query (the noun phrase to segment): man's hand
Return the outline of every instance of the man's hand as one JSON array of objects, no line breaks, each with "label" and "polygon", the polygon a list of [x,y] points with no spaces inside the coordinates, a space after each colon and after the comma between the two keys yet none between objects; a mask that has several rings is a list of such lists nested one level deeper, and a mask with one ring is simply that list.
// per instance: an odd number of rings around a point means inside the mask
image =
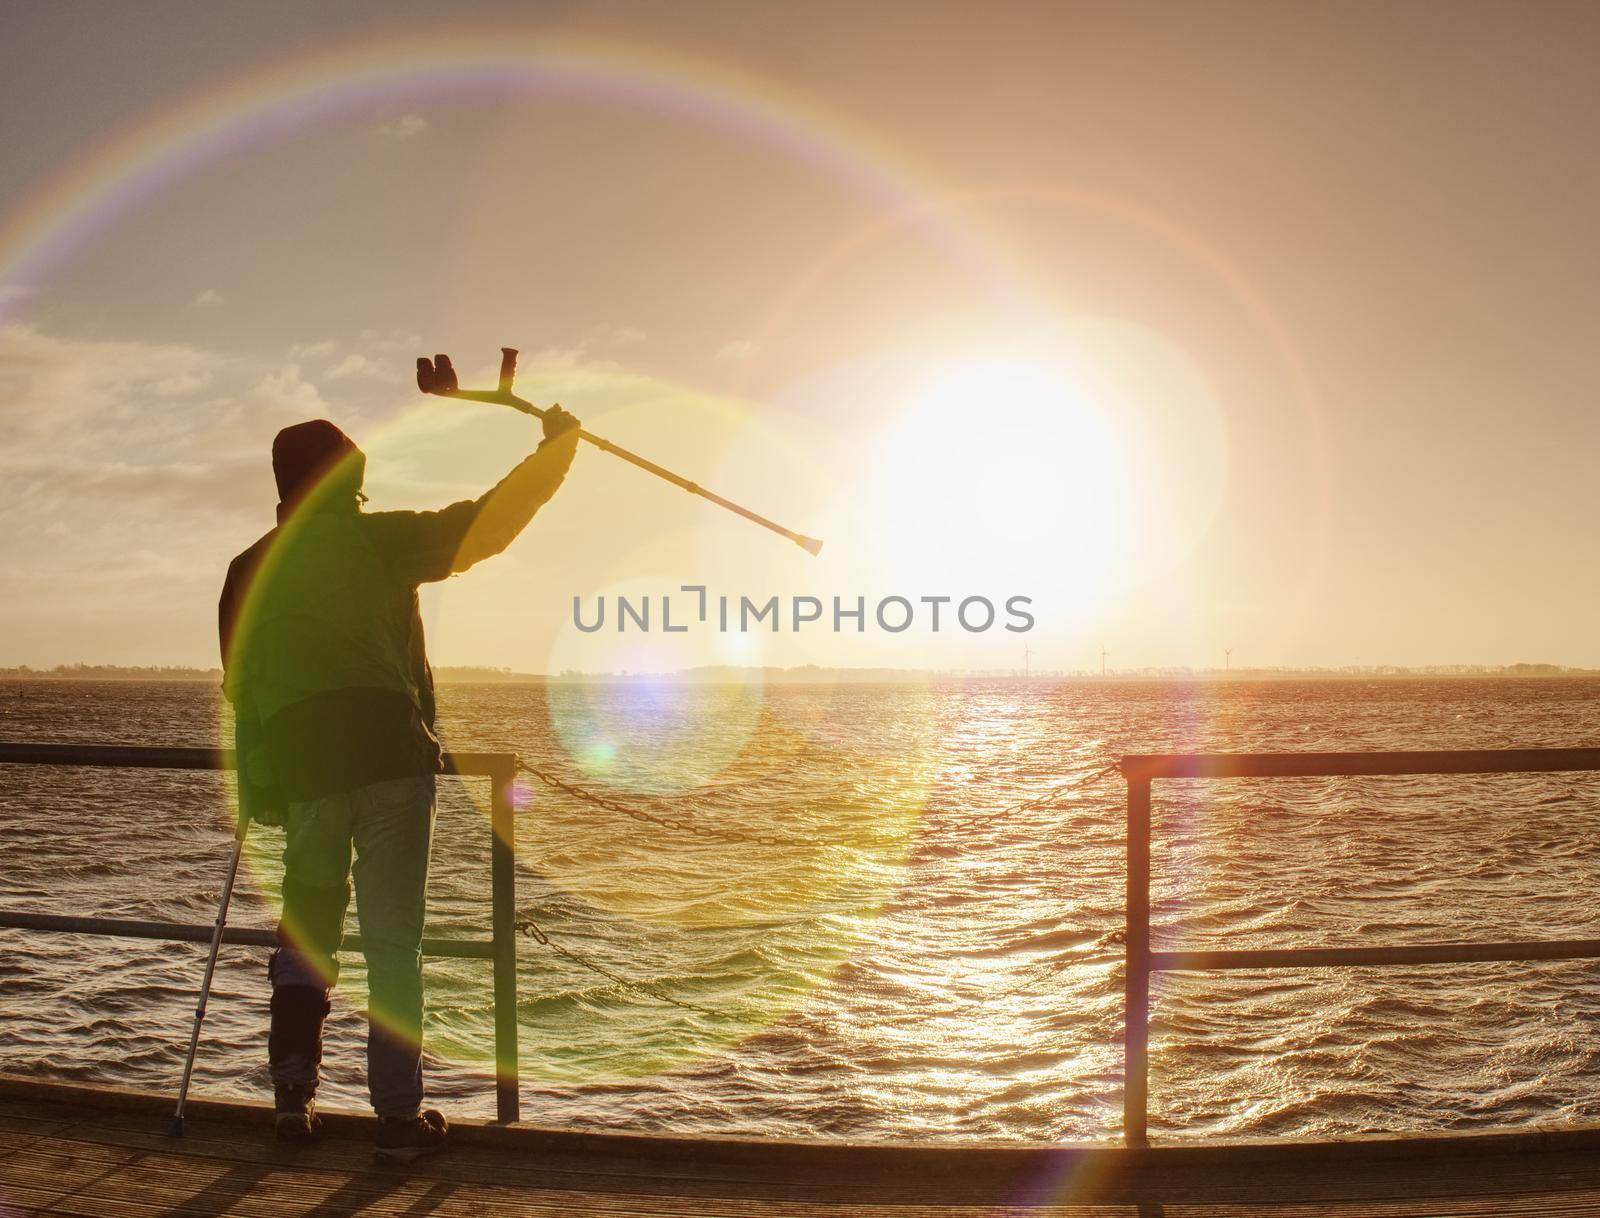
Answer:
[{"label": "man's hand", "polygon": [[580,421],[558,404],[548,408],[543,417],[544,440],[548,441],[580,427]]}]

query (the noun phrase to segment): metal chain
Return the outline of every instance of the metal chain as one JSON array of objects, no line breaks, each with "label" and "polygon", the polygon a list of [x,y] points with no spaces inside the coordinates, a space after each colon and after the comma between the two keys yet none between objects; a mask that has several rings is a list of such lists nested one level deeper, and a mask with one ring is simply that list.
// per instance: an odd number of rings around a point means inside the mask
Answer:
[{"label": "metal chain", "polygon": [[1041,794],[1019,802],[999,810],[987,810],[974,813],[966,817],[938,825],[941,832],[957,832],[988,821],[1020,812],[1053,806],[1065,795],[1076,792],[1114,773],[1120,773],[1120,762],[1113,761],[1068,783],[1052,788]]},{"label": "metal chain", "polygon": [[[671,814],[657,814],[619,802],[577,786],[519,760],[517,769],[572,797],[634,820],[719,841],[793,846],[793,840],[755,833],[736,833],[704,827]],[[712,1018],[727,1019],[726,1013],[673,997],[658,986],[624,976],[551,939],[546,931],[530,917],[517,920],[516,929],[570,962],[597,975],[626,990],[637,992],[674,1006]],[[945,831],[954,831],[1016,812],[1050,806],[1064,795],[1076,791],[1120,769],[1120,764],[1114,761],[1078,779],[997,811],[985,811],[939,827]],[[1026,983],[1012,991],[1002,992],[1002,998],[1026,987]],[[985,1002],[997,996],[987,996]]]},{"label": "metal chain", "polygon": [[[634,820],[722,842],[763,844],[788,849],[796,844],[795,839],[753,832],[723,830],[702,826],[671,813],[656,813],[625,804],[568,782],[555,775],[532,766],[518,759],[519,770],[574,798]],[[958,831],[997,818],[1053,805],[1064,795],[1074,792],[1120,770],[1120,763],[1114,761],[1072,782],[1055,787],[1039,795],[998,810],[984,810],[958,820],[941,824],[938,828],[943,832]]]},{"label": "metal chain", "polygon": [[642,993],[659,1001],[714,1018],[721,1019],[731,1018],[725,1013],[672,997],[657,986],[625,977],[556,942],[531,918],[517,920],[516,929],[571,962],[603,977],[623,988]]},{"label": "metal chain", "polygon": [[670,813],[656,813],[625,804],[570,783],[555,775],[527,764],[519,759],[517,769],[538,779],[551,787],[587,803],[635,820],[717,841],[736,843],[757,843],[786,849],[795,846],[797,839],[753,832],[723,830],[700,825]]}]

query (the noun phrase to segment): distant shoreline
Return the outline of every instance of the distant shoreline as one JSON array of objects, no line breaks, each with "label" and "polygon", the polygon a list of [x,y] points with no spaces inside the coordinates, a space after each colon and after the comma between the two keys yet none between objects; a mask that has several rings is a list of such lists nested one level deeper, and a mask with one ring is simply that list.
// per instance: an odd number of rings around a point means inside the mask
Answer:
[{"label": "distant shoreline", "polygon": [[[1600,677],[1600,670],[1543,664],[1520,664],[1504,666],[1464,666],[1279,669],[1275,668],[1220,670],[1156,669],[1114,671],[1107,673],[1049,671],[1027,675],[1015,670],[933,670],[878,668],[772,668],[722,666],[650,673],[570,672],[552,675],[470,666],[439,666],[433,670],[439,685],[523,684],[540,685],[672,682],[686,684],[918,684],[931,680],[1013,680],[1040,684],[1235,683],[1286,681],[1459,680],[1484,679],[1552,679]],[[155,682],[221,684],[221,670],[173,666],[61,665],[45,670],[26,666],[0,668],[0,682]]]}]

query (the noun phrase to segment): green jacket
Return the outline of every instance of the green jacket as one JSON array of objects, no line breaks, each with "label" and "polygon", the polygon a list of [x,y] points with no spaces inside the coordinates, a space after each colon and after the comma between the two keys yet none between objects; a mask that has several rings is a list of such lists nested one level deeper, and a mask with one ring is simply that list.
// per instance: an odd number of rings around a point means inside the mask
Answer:
[{"label": "green jacket", "polygon": [[431,670],[426,657],[418,597],[420,583],[442,580],[507,547],[560,485],[571,462],[578,437],[571,432],[544,443],[483,497],[430,512],[363,512],[354,498],[318,501],[314,496],[291,508],[279,505],[279,525],[231,562],[219,604],[219,630],[224,669],[224,694],[233,706],[242,810],[259,823],[282,823],[285,806],[275,770],[284,763],[266,750],[263,727],[275,716],[310,698],[342,690],[380,691],[408,698],[431,734],[436,710]]}]

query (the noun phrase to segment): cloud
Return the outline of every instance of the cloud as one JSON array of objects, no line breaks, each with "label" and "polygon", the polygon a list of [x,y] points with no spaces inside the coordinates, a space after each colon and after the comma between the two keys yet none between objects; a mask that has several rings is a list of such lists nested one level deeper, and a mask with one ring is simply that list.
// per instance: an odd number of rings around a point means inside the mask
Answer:
[{"label": "cloud", "polygon": [[[619,388],[643,388],[653,384],[645,374],[630,372],[619,362],[594,357],[581,348],[550,347],[524,354],[519,362],[516,384],[519,394],[525,397],[558,399],[562,396],[585,391],[608,391]],[[464,368],[457,363],[465,387],[493,386],[498,372],[498,360]]]},{"label": "cloud", "polygon": [[[168,431],[177,417],[197,408],[195,400],[228,362],[214,353],[183,345],[72,339],[50,335],[25,324],[0,328],[0,451],[13,458],[35,441],[125,453],[127,445],[150,433]],[[162,407],[150,408],[151,399],[163,399]]]},{"label": "cloud", "polygon": [[368,379],[391,383],[397,383],[404,379],[387,361],[374,360],[353,351],[324,373],[325,379],[333,381],[355,379]]},{"label": "cloud", "polygon": [[219,306],[223,303],[223,296],[213,288],[207,288],[199,293],[192,302],[195,308],[213,308]]},{"label": "cloud", "polygon": [[328,415],[329,410],[317,387],[303,378],[300,364],[291,361],[262,376],[248,392],[249,400],[272,411],[304,417]]},{"label": "cloud", "polygon": [[715,354],[714,358],[719,361],[730,362],[747,360],[755,355],[757,350],[756,344],[749,340],[734,340],[723,345]]},{"label": "cloud", "polygon": [[[249,400],[253,389],[275,398],[279,390],[299,395],[294,406],[306,405],[294,376],[213,351],[182,345],[72,338],[20,325],[0,329],[0,534],[5,537],[4,564],[26,594],[0,601],[0,638],[42,654],[123,653],[138,631],[167,639],[176,654],[185,654],[193,641],[170,622],[194,605],[201,621],[227,559],[270,525],[274,494],[267,449],[281,409]],[[119,609],[137,603],[151,606],[150,620],[137,627]]]},{"label": "cloud", "polygon": [[215,352],[184,345],[68,338],[19,325],[0,328],[0,466],[11,472],[32,466],[47,472],[72,466],[137,465],[186,461],[200,465],[237,449],[238,409],[251,377],[261,380],[259,370]]},{"label": "cloud", "polygon": [[370,350],[387,353],[403,353],[410,357],[421,354],[422,340],[420,336],[413,333],[396,331],[385,334],[373,329],[364,329],[358,337],[359,342]]},{"label": "cloud", "polygon": [[41,532],[46,537],[90,530],[85,522],[70,523],[68,518],[86,510],[102,514],[100,530],[127,517],[145,518],[170,511],[186,515],[223,513],[257,506],[263,501],[258,493],[262,472],[271,468],[266,452],[254,457],[241,456],[211,463],[175,462],[58,461],[46,466],[6,470],[7,478],[18,486],[19,498],[36,511],[53,517]]},{"label": "cloud", "polygon": [[645,342],[648,336],[645,331],[637,327],[625,325],[600,325],[591,329],[579,345],[584,349],[630,346]]},{"label": "cloud", "polygon": [[[504,474],[507,460],[538,443],[538,424],[509,411],[416,398],[369,374],[417,352],[416,337],[398,333],[300,343],[291,358],[268,360],[194,346],[78,338],[17,324],[0,328],[0,584],[22,592],[0,599],[0,661],[56,662],[82,655],[121,659],[141,654],[211,658],[215,596],[228,560],[271,526],[276,498],[268,455],[274,433],[291,422],[326,416],[350,430],[369,453],[369,491],[382,506],[429,507],[480,494]],[[548,349],[525,356],[518,388],[536,403],[577,398],[587,412],[635,408],[663,393],[658,382],[577,349]],[[492,385],[498,361],[489,349],[463,367],[465,383]],[[331,357],[348,375],[316,375]]]},{"label": "cloud", "polygon": [[156,397],[165,398],[180,397],[195,393],[210,386],[214,380],[214,372],[209,369],[179,371],[170,376],[150,383],[150,390]]},{"label": "cloud", "polygon": [[415,112],[402,115],[398,118],[381,123],[377,128],[377,134],[383,139],[395,142],[408,140],[424,133],[429,129],[429,124],[425,118]]}]

